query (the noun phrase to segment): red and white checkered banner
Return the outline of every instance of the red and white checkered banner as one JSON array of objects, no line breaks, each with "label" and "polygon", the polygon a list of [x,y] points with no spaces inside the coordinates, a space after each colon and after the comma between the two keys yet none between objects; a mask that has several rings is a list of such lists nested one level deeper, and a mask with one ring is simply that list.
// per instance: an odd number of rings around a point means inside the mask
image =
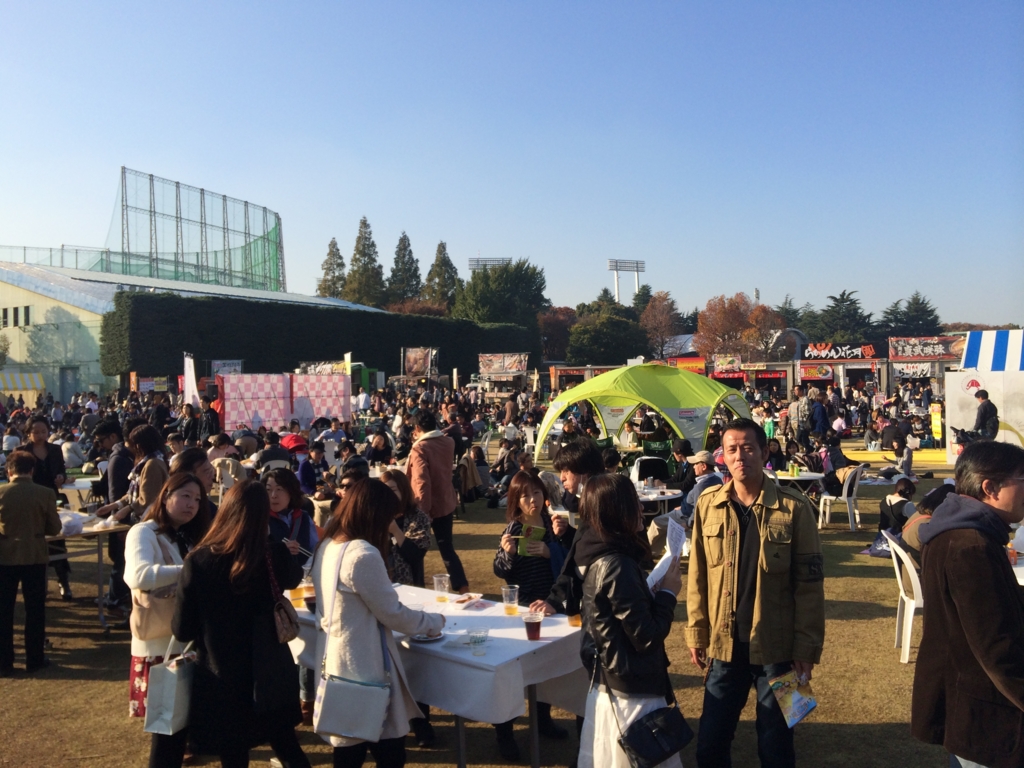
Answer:
[{"label": "red and white checkered banner", "polygon": [[244,424],[254,429],[264,426],[273,431],[287,424],[291,415],[291,377],[287,374],[230,374],[217,377],[218,383],[224,382],[220,387],[219,396],[224,406],[222,426],[225,432],[231,433],[238,424]]},{"label": "red and white checkered banner", "polygon": [[350,397],[351,385],[349,376],[341,374],[293,374],[291,378],[292,418],[298,419],[303,428],[308,428],[314,420],[321,417],[337,418],[347,422],[351,417],[351,406]]}]

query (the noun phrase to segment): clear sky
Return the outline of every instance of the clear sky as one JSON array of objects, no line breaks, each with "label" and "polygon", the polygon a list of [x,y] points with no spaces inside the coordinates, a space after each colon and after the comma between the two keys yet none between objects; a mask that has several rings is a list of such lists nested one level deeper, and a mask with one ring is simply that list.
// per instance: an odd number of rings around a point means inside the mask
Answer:
[{"label": "clear sky", "polygon": [[528,258],[545,269],[553,303],[574,305],[613,285],[606,258],[645,259],[645,282],[672,293],[684,310],[741,289],[775,305],[787,295],[819,306],[840,289],[856,290],[870,312],[921,289],[949,321],[1024,323],[1024,2],[604,3],[591,2],[375,3],[6,3],[0,23],[0,243],[10,245],[104,244],[122,165],[265,205],[282,215],[289,289],[311,294],[331,236],[350,255],[360,216],[367,215],[387,271],[401,230],[407,231],[425,272],[441,239],[464,277],[470,256]]}]

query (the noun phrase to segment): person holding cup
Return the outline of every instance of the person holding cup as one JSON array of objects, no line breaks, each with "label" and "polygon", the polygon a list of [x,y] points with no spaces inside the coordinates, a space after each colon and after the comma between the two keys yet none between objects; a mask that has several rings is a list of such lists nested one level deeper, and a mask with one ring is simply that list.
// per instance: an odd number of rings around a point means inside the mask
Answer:
[{"label": "person holding cup", "polygon": [[[670,631],[678,594],[682,585],[678,560],[673,563],[660,583],[649,589],[641,563],[651,556],[639,499],[628,477],[621,475],[603,475],[591,478],[583,490],[580,501],[581,533],[575,545],[576,564],[585,570],[582,600],[583,637],[580,656],[593,681],[587,699],[578,760],[579,768],[629,768],[629,759],[618,744],[619,736],[637,719],[672,702],[674,696],[669,676],[665,640]],[[659,768],[682,768],[679,754],[660,764]]]},{"label": "person holding cup", "polygon": [[[325,530],[322,541],[315,554],[312,571],[317,596],[316,619],[325,631],[330,627],[325,649],[326,673],[353,680],[378,683],[386,679],[385,663],[378,626],[382,624],[391,668],[390,706],[380,739],[375,742],[339,737],[329,737],[334,748],[333,765],[349,767],[362,766],[368,750],[380,768],[399,768],[405,764],[405,739],[412,719],[421,717],[421,713],[410,691],[392,631],[410,635],[438,636],[446,622],[440,613],[429,613],[402,605],[388,573],[386,564],[391,535],[390,527],[400,509],[399,498],[382,481],[367,478],[351,485]],[[333,617],[324,616],[327,595],[335,590]]]},{"label": "person holding cup", "polygon": [[[505,580],[508,586],[503,588],[503,596],[506,600],[506,613],[513,602],[527,608],[536,600],[545,600],[562,568],[568,549],[555,534],[551,517],[547,509],[547,489],[539,477],[529,472],[520,471],[511,479],[507,501],[507,525],[494,558],[493,569],[496,576]],[[520,753],[513,737],[513,721],[495,725],[499,751],[504,759],[517,760]],[[560,739],[568,735],[566,730],[556,725],[552,719],[550,704],[537,702],[539,732],[546,737]],[[540,630],[539,620],[544,614],[524,614],[531,622],[523,625],[528,632]]]}]

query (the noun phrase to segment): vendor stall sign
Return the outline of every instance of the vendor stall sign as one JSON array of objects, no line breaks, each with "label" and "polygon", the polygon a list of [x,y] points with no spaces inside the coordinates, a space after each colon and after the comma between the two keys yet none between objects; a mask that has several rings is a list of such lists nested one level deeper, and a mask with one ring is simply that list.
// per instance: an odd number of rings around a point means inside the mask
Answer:
[{"label": "vendor stall sign", "polygon": [[153,377],[153,391],[158,392],[168,392],[168,377],[164,376],[159,377]]},{"label": "vendor stall sign", "polygon": [[825,380],[833,378],[833,369],[831,365],[823,365],[805,366],[800,366],[801,379],[806,379]]},{"label": "vendor stall sign", "polygon": [[762,362],[758,363],[742,363],[740,366],[741,370],[746,371],[762,371],[767,369],[767,363]]},{"label": "vendor stall sign", "polygon": [[927,359],[940,360],[959,360],[962,356],[967,337],[959,336],[938,336],[936,337],[897,337],[889,339],[889,359],[895,361],[910,361]]},{"label": "vendor stall sign", "polygon": [[505,354],[478,354],[479,370],[480,374],[511,373],[521,373],[527,370],[528,353],[509,353]]},{"label": "vendor stall sign", "polygon": [[212,376],[243,373],[243,360],[238,359],[236,360],[210,360],[211,371],[210,375]]},{"label": "vendor stall sign", "polygon": [[742,360],[740,356],[736,355],[719,355],[713,356],[713,369],[716,374],[738,372],[742,371]]},{"label": "vendor stall sign", "polygon": [[705,360],[698,358],[668,358],[668,364],[679,369],[703,375],[706,373],[706,364]]},{"label": "vendor stall sign", "polygon": [[715,372],[711,374],[712,378],[721,379],[744,379],[746,375],[741,371],[733,371],[729,372]]},{"label": "vendor stall sign", "polygon": [[932,374],[932,366],[930,362],[903,362],[901,363],[893,363],[893,368],[894,376],[898,378],[914,379],[915,378],[929,378]]},{"label": "vendor stall sign", "polygon": [[780,370],[759,370],[754,374],[756,379],[781,379],[787,377],[787,372]]},{"label": "vendor stall sign", "polygon": [[864,360],[877,359],[881,357],[875,345],[870,343],[860,344],[846,344],[818,343],[805,346],[803,353],[803,359],[808,360]]},{"label": "vendor stall sign", "polygon": [[929,409],[932,435],[937,444],[943,437],[943,428],[942,415],[943,407],[941,403],[931,403]]}]

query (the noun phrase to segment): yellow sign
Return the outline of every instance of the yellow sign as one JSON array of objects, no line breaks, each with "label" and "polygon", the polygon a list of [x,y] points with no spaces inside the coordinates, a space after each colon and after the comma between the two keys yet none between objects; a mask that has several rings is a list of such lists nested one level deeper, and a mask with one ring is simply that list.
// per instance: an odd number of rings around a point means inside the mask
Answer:
[{"label": "yellow sign", "polygon": [[936,442],[941,441],[943,437],[942,412],[942,405],[937,403],[932,403],[929,408],[932,434]]}]

